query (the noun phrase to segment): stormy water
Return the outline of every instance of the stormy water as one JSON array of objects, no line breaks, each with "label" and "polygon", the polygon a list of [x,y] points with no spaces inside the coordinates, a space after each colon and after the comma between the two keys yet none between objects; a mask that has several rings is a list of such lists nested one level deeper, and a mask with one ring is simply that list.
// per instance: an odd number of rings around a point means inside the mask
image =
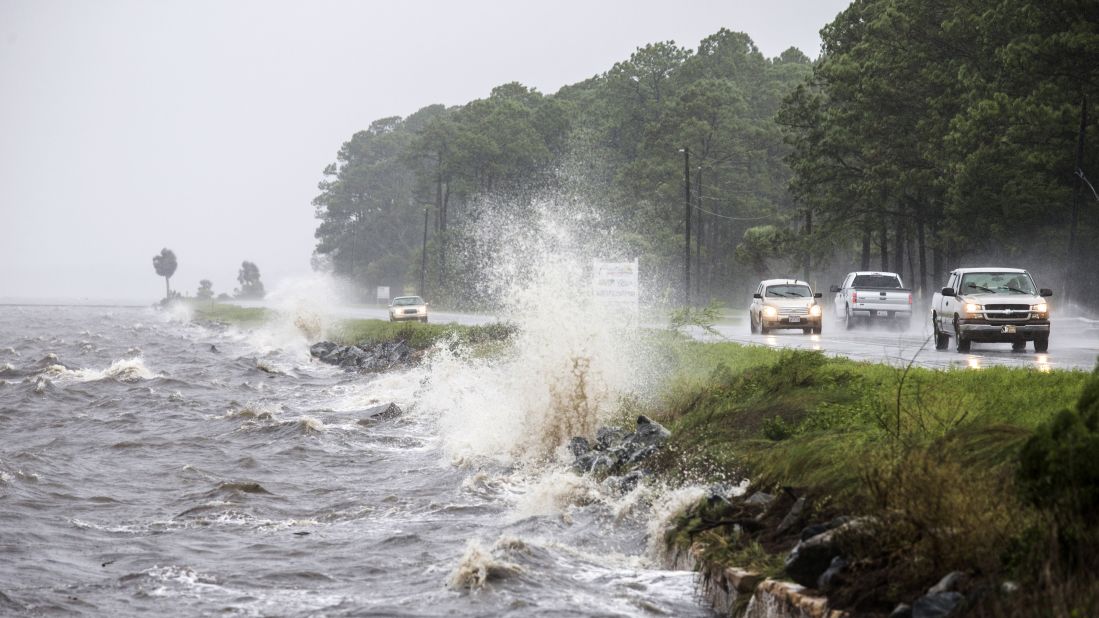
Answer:
[{"label": "stormy water", "polygon": [[[574,473],[566,444],[572,435],[592,436],[600,426],[626,424],[654,398],[669,363],[647,349],[629,312],[595,303],[590,291],[590,259],[609,250],[609,240],[584,235],[595,228],[575,204],[546,200],[535,228],[492,215],[477,250],[464,259],[485,259],[479,290],[516,329],[507,343],[488,351],[441,340],[420,364],[379,374],[352,373],[311,359],[308,345],[339,328],[331,314],[339,296],[325,277],[288,283],[268,298],[276,317],[251,329],[197,323],[185,309],[0,305],[0,614],[65,615],[433,616],[438,615],[566,616],[708,615],[698,603],[693,573],[663,570],[662,533],[673,514],[706,491],[702,486],[667,486],[649,476],[633,487]],[[395,402],[404,414],[372,421],[366,409]]]},{"label": "stormy water", "polygon": [[[570,472],[550,450],[533,457],[537,428],[517,415],[533,413],[518,391],[491,383],[493,372],[517,370],[440,353],[435,363],[385,374],[361,375],[312,361],[294,330],[249,332],[194,323],[185,316],[139,308],[0,306],[0,612],[42,615],[388,615],[705,615],[696,602],[691,573],[662,571],[650,541],[650,529],[657,529],[667,496],[644,486],[626,494]],[[356,413],[378,402],[395,402],[406,414],[375,423]]]}]

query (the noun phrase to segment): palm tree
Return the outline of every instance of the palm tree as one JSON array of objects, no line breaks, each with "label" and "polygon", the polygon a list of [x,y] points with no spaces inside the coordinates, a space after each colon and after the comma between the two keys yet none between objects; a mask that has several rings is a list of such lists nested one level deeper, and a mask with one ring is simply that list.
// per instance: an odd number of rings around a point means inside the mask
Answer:
[{"label": "palm tree", "polygon": [[169,249],[165,248],[158,254],[153,257],[153,263],[156,273],[160,276],[165,277],[166,283],[166,300],[170,300],[171,296],[169,282],[170,278],[177,269],[177,260],[174,252]]}]

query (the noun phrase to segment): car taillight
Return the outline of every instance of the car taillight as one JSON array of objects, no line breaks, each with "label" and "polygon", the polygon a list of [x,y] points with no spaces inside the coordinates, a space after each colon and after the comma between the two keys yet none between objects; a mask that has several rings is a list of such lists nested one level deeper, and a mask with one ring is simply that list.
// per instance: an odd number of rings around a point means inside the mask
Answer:
[{"label": "car taillight", "polygon": [[852,303],[857,303],[858,301],[858,299],[857,292],[852,291]]},{"label": "car taillight", "polygon": [[913,304],[913,296],[910,292],[908,295],[908,304],[911,305]]}]

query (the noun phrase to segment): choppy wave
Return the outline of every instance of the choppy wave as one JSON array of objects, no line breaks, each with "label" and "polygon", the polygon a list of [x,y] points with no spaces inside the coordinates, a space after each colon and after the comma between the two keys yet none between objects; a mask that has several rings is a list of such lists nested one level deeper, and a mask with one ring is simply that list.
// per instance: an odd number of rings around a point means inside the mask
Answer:
[{"label": "choppy wave", "polygon": [[490,581],[508,578],[523,572],[522,567],[506,559],[503,554],[517,545],[509,541],[502,545],[495,545],[490,549],[485,549],[478,540],[470,540],[467,545],[465,552],[459,560],[448,579],[447,584],[450,588],[460,590],[476,590],[484,588]]},{"label": "choppy wave", "polygon": [[[116,360],[108,367],[102,370],[90,369],[73,369],[59,363],[49,364],[42,369],[40,374],[45,377],[56,380],[72,380],[82,382],[89,382],[103,380],[114,380],[120,382],[135,382],[143,380],[149,380],[160,377],[146,367],[141,357],[132,357]],[[53,360],[57,360],[56,355],[51,355]]]}]

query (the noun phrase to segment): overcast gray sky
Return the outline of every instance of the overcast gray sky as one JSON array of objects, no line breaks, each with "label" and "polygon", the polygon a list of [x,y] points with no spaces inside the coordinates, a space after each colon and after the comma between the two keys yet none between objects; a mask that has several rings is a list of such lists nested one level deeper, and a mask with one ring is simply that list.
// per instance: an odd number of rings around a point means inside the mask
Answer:
[{"label": "overcast gray sky", "polygon": [[163,246],[173,248],[180,261],[172,286],[192,294],[201,278],[211,279],[217,292],[232,290],[241,260],[256,261],[269,288],[280,278],[308,274],[315,224],[311,203],[324,166],[333,161],[341,143],[379,117],[409,114],[430,103],[459,104],[486,96],[495,85],[516,80],[546,93],[603,72],[645,43],[670,40],[691,48],[721,27],[748,33],[768,58],[794,45],[814,59],[819,53],[819,29],[849,4],[849,0],[509,1],[334,2],[0,0],[0,299],[126,299],[152,301],[164,292],[150,260]]}]

